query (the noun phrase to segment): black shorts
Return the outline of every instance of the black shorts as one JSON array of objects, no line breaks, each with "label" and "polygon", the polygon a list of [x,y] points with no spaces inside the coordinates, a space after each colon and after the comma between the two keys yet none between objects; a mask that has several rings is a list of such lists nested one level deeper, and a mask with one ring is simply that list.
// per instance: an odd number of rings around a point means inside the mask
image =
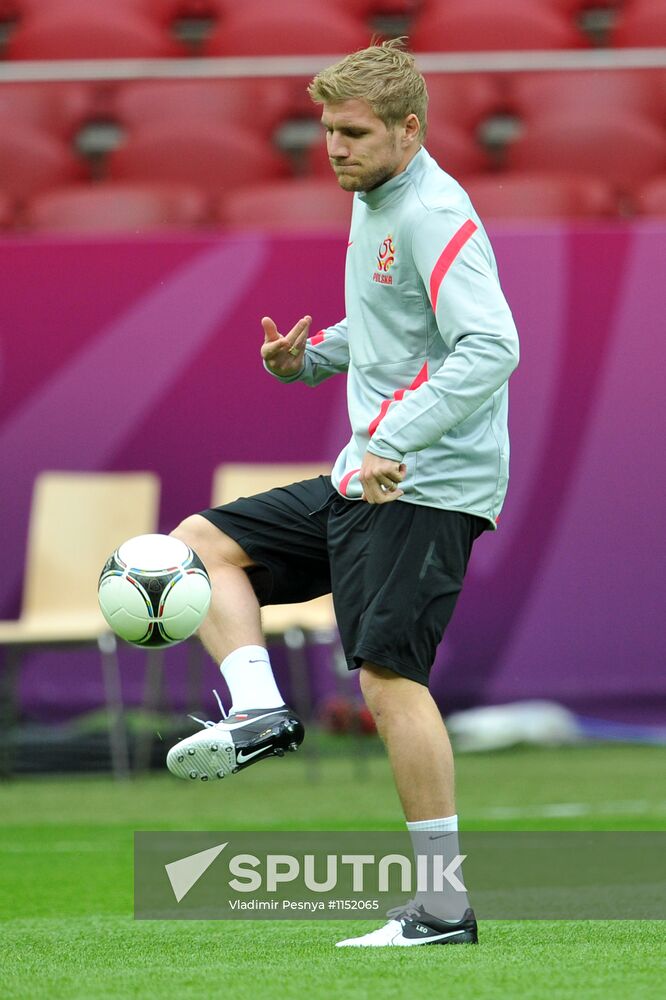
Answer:
[{"label": "black shorts", "polygon": [[350,670],[367,661],[426,685],[437,647],[454,610],[474,541],[487,525],[484,519],[469,514],[397,501],[378,505],[342,498],[332,486],[330,478],[321,476],[200,512],[204,517],[237,542],[254,562],[247,572],[261,605],[300,602],[331,592],[343,648]]}]

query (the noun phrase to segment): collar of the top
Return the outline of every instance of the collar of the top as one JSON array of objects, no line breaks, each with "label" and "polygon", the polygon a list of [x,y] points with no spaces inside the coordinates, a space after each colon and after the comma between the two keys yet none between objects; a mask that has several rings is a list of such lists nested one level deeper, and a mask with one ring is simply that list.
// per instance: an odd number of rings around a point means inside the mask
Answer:
[{"label": "collar of the top", "polygon": [[362,201],[372,210],[376,210],[385,206],[397,194],[412,183],[415,176],[423,172],[428,154],[422,146],[404,170],[397,175],[371,191],[357,193],[357,197]]}]

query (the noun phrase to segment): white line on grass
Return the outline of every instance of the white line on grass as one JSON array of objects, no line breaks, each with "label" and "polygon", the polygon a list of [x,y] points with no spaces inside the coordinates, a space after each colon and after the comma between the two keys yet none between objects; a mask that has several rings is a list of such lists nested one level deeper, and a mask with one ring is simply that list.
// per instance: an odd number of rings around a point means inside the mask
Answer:
[{"label": "white line on grass", "polygon": [[666,802],[651,802],[647,800],[628,800],[593,803],[572,802],[536,804],[532,806],[499,806],[475,813],[468,818],[483,819],[502,819],[540,817],[568,817],[590,815],[639,814],[661,814],[666,812]]},{"label": "white line on grass", "polygon": [[[648,800],[626,800],[594,803],[548,803],[531,806],[496,806],[480,812],[466,813],[464,818],[473,820],[549,818],[603,815],[659,815],[666,814],[666,802],[652,802]],[[57,841],[50,844],[42,842],[38,845],[14,844],[0,844],[0,854],[84,853],[94,853],[107,852],[109,847],[84,841]]]},{"label": "white line on grass", "polygon": [[0,854],[25,854],[64,853],[108,853],[108,846],[83,841],[79,842],[67,842],[41,843],[37,845],[21,844],[0,844]]}]

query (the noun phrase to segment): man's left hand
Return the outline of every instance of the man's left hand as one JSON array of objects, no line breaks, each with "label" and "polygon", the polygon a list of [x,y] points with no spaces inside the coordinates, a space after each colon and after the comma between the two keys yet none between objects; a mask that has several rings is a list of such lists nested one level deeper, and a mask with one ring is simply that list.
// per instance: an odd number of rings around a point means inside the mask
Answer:
[{"label": "man's left hand", "polygon": [[372,504],[378,504],[390,502],[399,498],[405,492],[397,486],[404,478],[406,474],[406,465],[374,455],[370,452],[366,451],[359,474],[359,479],[363,487],[364,494],[363,499]]}]

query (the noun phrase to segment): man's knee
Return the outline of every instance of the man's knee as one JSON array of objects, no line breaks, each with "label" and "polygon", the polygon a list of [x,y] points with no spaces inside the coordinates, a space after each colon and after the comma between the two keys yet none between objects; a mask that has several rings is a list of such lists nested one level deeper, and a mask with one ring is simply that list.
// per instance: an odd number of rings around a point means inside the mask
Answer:
[{"label": "man's knee", "polygon": [[360,669],[360,687],[367,706],[375,718],[385,713],[392,705],[396,691],[396,683],[400,678],[395,673],[387,669],[364,661]]},{"label": "man's knee", "polygon": [[432,700],[428,688],[420,683],[398,674],[391,670],[365,661],[360,669],[360,686],[365,701],[379,729],[382,722],[392,717],[418,714],[426,700]]},{"label": "man's knee", "polygon": [[212,524],[200,515],[194,514],[184,519],[170,534],[174,537],[182,541],[199,553],[205,549],[215,548],[220,544],[221,534]]},{"label": "man's knee", "polygon": [[170,534],[182,541],[195,551],[200,556],[210,573],[222,565],[232,565],[240,567],[248,567],[252,561],[242,548],[230,537],[221,531],[207,519],[197,513],[184,519]]}]

